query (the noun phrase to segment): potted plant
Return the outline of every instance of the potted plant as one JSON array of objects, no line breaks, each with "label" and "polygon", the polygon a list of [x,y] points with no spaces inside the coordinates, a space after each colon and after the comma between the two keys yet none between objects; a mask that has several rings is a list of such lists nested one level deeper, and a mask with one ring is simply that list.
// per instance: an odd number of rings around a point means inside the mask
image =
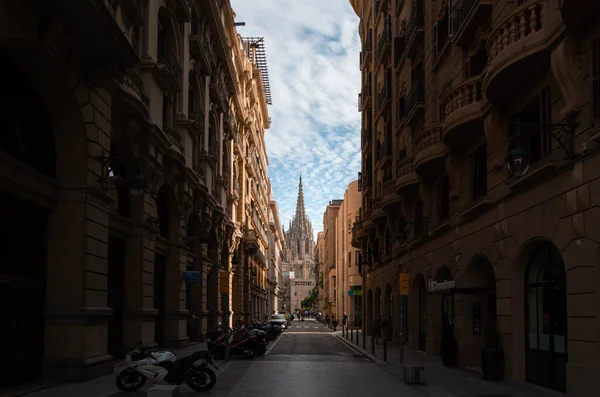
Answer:
[{"label": "potted plant", "polygon": [[490,326],[486,333],[484,340],[485,344],[481,351],[481,360],[483,380],[488,380],[499,381],[503,380],[504,372],[504,358],[503,351],[501,347],[501,341],[495,320]]},{"label": "potted plant", "polygon": [[441,337],[440,350],[442,362],[444,366],[457,366],[458,347],[456,339],[454,337],[454,330],[452,324],[445,319],[444,319],[442,323],[441,330]]}]

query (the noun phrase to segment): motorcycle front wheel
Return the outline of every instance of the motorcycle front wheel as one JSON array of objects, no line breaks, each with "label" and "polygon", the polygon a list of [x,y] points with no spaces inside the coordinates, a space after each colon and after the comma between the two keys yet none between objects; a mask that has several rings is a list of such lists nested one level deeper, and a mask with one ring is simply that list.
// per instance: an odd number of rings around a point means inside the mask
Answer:
[{"label": "motorcycle front wheel", "polygon": [[216,374],[210,369],[206,367],[199,367],[192,370],[190,370],[187,376],[187,385],[195,391],[198,392],[205,392],[211,390],[215,386],[216,382]]},{"label": "motorcycle front wheel", "polygon": [[116,382],[116,386],[121,390],[125,392],[133,392],[138,390],[146,383],[146,379],[143,375],[131,368],[127,368],[120,373],[117,377]]}]

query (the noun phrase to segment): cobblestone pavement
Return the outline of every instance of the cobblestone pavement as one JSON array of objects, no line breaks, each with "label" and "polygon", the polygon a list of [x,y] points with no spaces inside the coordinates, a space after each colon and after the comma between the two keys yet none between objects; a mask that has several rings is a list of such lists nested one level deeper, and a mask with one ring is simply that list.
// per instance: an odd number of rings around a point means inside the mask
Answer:
[{"label": "cobblestone pavement", "polygon": [[[426,385],[418,386],[411,386],[412,390],[419,392],[421,396],[434,397],[533,397],[566,396],[560,393],[532,385],[512,382],[497,382],[483,381],[480,373],[469,369],[444,367],[439,358],[427,356],[423,352],[404,350],[404,361],[405,365],[423,366]],[[366,350],[362,349],[363,343],[361,334],[356,330],[348,336],[340,330],[332,333],[343,343],[358,353],[361,353],[376,361],[381,369],[401,379],[402,375],[402,368],[400,364],[399,344],[387,344],[387,362],[383,362],[384,356],[383,343],[371,345],[371,339],[367,335],[366,342]],[[358,335],[358,345],[355,343]]]}]

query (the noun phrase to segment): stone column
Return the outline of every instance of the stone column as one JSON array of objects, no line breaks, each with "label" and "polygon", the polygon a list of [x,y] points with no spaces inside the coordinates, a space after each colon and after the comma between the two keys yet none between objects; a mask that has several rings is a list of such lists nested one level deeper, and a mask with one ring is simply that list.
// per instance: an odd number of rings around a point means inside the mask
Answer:
[{"label": "stone column", "polygon": [[112,372],[112,356],[107,354],[107,329],[112,310],[107,307],[107,282],[108,230],[109,218],[107,205],[113,201],[108,195],[94,188],[88,187],[70,187],[64,188],[54,211],[49,218],[47,237],[47,277],[45,343],[44,376],[61,379],[87,379]]}]

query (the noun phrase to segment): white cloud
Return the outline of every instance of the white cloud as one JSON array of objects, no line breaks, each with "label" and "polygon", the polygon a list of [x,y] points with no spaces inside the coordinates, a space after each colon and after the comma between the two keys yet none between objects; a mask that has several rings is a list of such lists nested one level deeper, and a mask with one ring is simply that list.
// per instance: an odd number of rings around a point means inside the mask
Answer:
[{"label": "white cloud", "polygon": [[347,0],[230,0],[238,22],[246,22],[246,27],[238,27],[238,32],[243,36],[265,37],[265,42],[273,101],[270,111],[272,125],[265,138],[270,162],[269,172],[273,185],[275,197],[279,204],[281,221],[286,226],[295,212],[298,178],[302,173],[306,208],[316,233],[322,229],[322,215],[329,200],[342,198],[348,184],[355,179],[360,167],[360,114],[357,110],[357,96],[360,88],[358,20]]}]

